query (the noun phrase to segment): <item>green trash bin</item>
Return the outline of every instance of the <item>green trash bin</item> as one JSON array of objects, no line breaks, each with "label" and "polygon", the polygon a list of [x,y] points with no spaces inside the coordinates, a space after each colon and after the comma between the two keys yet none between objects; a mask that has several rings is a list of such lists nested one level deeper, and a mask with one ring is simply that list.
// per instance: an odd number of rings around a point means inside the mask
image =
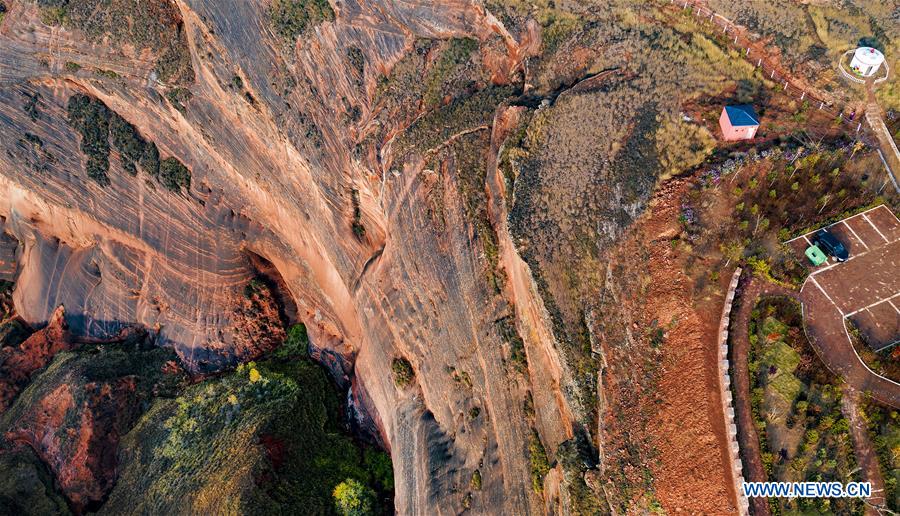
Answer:
[{"label": "green trash bin", "polygon": [[806,249],[805,254],[809,259],[811,263],[815,266],[819,266],[827,261],[827,256],[815,244]]}]

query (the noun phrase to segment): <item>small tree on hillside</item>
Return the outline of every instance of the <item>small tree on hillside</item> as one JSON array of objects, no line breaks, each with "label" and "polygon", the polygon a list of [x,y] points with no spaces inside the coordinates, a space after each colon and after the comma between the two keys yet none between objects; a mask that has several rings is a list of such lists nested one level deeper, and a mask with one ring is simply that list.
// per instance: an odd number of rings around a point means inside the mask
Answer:
[{"label": "small tree on hillside", "polygon": [[338,513],[347,516],[366,516],[374,514],[375,493],[371,489],[355,479],[349,478],[334,488],[333,495]]}]

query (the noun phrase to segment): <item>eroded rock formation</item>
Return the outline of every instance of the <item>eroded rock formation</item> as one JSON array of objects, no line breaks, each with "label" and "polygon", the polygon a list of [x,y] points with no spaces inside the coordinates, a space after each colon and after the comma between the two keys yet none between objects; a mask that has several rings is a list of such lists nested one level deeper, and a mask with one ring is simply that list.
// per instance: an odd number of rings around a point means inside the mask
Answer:
[{"label": "eroded rock formation", "polygon": [[[6,342],[13,339],[7,334],[4,340],[4,346],[0,352],[0,414],[6,411],[13,399],[29,381],[32,374],[46,366],[57,353],[71,348],[72,344],[68,326],[64,316],[65,312],[63,307],[59,307],[51,316],[47,326],[41,330],[31,335],[21,343]],[[10,331],[15,331],[12,326],[8,326]]]},{"label": "eroded rock formation", "polygon": [[[136,42],[134,34],[79,22],[84,0],[67,2],[60,17],[41,0],[6,1],[9,8],[0,26],[0,275],[16,276],[15,307],[25,322],[41,326],[63,304],[72,334],[105,339],[136,323],[149,329],[195,373],[215,372],[260,355],[282,338],[270,300],[253,288],[262,257],[279,275],[309,333],[314,355],[351,386],[350,400],[359,424],[391,451],[396,479],[396,509],[401,514],[454,513],[465,509],[498,514],[601,510],[600,502],[584,494],[603,490],[596,476],[597,380],[593,313],[565,294],[574,281],[566,264],[575,252],[585,268],[643,207],[657,174],[651,140],[662,113],[674,102],[642,101],[638,112],[623,116],[624,106],[651,91],[647,78],[620,71],[629,55],[612,15],[585,29],[586,41],[560,51],[561,59],[526,66],[525,59],[558,47],[516,3],[466,1],[334,1],[334,16],[288,39],[271,25],[269,1],[154,0],[131,21],[158,36]],[[70,393],[64,389],[17,439],[36,442],[53,432]],[[82,412],[130,397],[128,384],[115,383]],[[400,357],[411,365],[414,381],[398,383],[389,372]],[[587,133],[566,133],[591,122],[596,111],[604,123]],[[93,502],[109,481],[101,475],[99,491],[89,489],[77,503]],[[603,219],[596,227],[572,228],[581,217]],[[62,479],[92,476],[58,467],[54,471]],[[161,33],[168,36],[166,48],[152,47]]]}]

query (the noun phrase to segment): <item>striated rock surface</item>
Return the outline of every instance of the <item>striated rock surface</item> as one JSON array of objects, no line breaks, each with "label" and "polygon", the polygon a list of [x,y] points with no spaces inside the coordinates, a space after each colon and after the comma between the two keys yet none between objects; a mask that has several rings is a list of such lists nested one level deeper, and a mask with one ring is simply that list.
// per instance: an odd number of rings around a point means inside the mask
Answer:
[{"label": "striated rock surface", "polygon": [[[82,338],[111,339],[133,324],[149,328],[159,345],[172,348],[191,373],[216,373],[259,356],[284,338],[280,322],[295,318],[307,325],[312,356],[328,366],[347,393],[356,425],[392,452],[396,510],[400,514],[609,512],[598,470],[601,370],[599,355],[606,334],[596,321],[616,303],[600,296],[608,279],[602,255],[644,208],[660,171],[656,137],[663,122],[677,118],[680,96],[722,88],[704,63],[713,59],[675,60],[686,38],[644,15],[644,5],[627,1],[526,4],[499,0],[333,0],[310,22],[275,20],[272,1],[154,0],[147,2],[10,0],[0,29],[0,273],[17,279],[13,297],[18,315],[35,328],[52,320],[57,307],[64,304],[70,332]],[[125,378],[83,383],[72,378],[49,389],[10,419],[9,438],[35,448],[78,508],[91,507],[110,490],[110,451],[134,418],[129,415],[140,392]],[[49,346],[10,374],[25,378],[51,358]],[[85,422],[64,444],[55,436],[69,413]],[[699,81],[670,74],[673,61],[708,79]],[[140,477],[140,458],[130,457],[128,475]],[[630,487],[625,486],[619,504],[633,510]],[[289,315],[275,308],[278,297],[290,298]],[[112,494],[117,505],[129,502],[128,490]],[[191,500],[199,510],[212,508],[210,499]],[[112,25],[117,16],[129,18],[127,28]],[[279,276],[260,289],[259,276]],[[154,508],[170,506],[161,498],[148,502]],[[156,431],[152,424],[139,427],[148,437]]]},{"label": "striated rock surface", "polygon": [[[250,253],[266,258],[282,275],[315,346],[349,364],[361,413],[392,452],[397,479],[396,506],[404,514],[459,510],[464,504],[504,512],[529,512],[535,505],[526,450],[529,432],[522,415],[526,386],[505,372],[503,342],[493,323],[505,314],[504,303],[481,278],[480,248],[458,198],[453,157],[448,155],[440,186],[447,191],[440,230],[416,207],[426,202],[430,188],[420,180],[423,162],[393,171],[381,168],[375,145],[355,147],[382,124],[378,148],[419,114],[418,108],[401,119],[375,121],[382,107],[373,103],[379,75],[387,73],[411,50],[415,37],[501,38],[492,66],[502,75],[525,52],[481,6],[461,1],[445,2],[438,10],[429,2],[339,2],[335,19],[306,32],[293,46],[271,33],[265,5],[254,2],[177,2],[195,75],[189,96],[175,97],[173,87],[156,83],[153,56],[137,58],[133,48],[92,43],[76,26],[45,26],[34,3],[12,2],[0,30],[0,120],[0,215],[20,246],[15,301],[20,316],[32,325],[47,322],[56,306],[64,303],[73,333],[108,339],[134,322],[154,330],[194,371],[207,372],[250,358],[262,350],[241,351],[239,340],[265,330],[240,331],[244,289],[256,274]],[[156,144],[161,160],[173,155],[190,169],[190,190],[171,191],[140,167],[133,177],[121,151],[111,145],[107,186],[88,178],[82,136],[68,123],[67,105],[74,94],[94,96],[136,128],[143,140]],[[418,382],[400,390],[388,374],[392,358],[403,355],[414,365]],[[31,441],[55,429],[53,412],[21,438]],[[476,468],[484,479],[481,490],[469,495],[467,487]],[[347,65],[351,47],[363,54],[361,70]],[[103,403],[115,403],[129,391],[117,384]],[[97,491],[87,490],[82,500],[93,500]],[[472,420],[469,410],[477,405],[481,414]]]}]

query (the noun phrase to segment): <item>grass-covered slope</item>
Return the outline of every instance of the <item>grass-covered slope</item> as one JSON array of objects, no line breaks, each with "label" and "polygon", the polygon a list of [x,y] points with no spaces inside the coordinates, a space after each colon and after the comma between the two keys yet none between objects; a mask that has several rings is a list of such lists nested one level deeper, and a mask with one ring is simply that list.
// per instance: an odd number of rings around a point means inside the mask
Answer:
[{"label": "grass-covered slope", "polygon": [[193,385],[176,399],[158,400],[123,440],[119,481],[101,512],[108,514],[135,513],[163,513],[328,514],[335,511],[334,490],[344,480],[355,479],[381,491],[392,488],[390,461],[384,454],[359,447],[341,428],[341,408],[336,392],[321,368],[304,358],[292,357],[242,365],[237,371]]}]

